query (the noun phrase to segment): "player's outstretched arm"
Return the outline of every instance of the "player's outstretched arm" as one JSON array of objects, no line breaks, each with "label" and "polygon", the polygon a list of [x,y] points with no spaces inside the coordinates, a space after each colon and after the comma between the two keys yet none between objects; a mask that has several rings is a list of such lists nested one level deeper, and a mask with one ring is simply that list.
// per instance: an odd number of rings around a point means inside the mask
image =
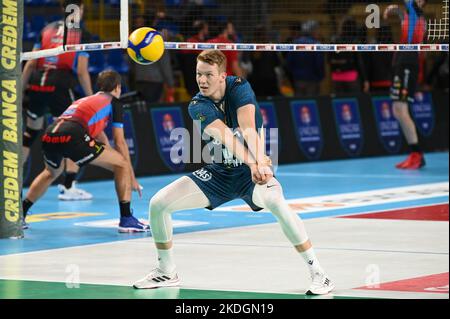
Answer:
[{"label": "player's outstretched arm", "polygon": [[89,59],[87,55],[79,55],[78,58],[77,75],[81,86],[82,86],[84,93],[88,96],[92,95],[93,93],[90,75],[89,74],[88,67]]},{"label": "player's outstretched arm", "polygon": [[258,164],[263,164],[265,161],[265,150],[264,143],[257,132],[255,120],[255,105],[249,104],[239,108],[237,111],[237,115],[239,126],[242,132],[244,138],[247,143],[249,149],[252,154],[256,159]]},{"label": "player's outstretched arm", "polygon": [[35,69],[37,64],[37,60],[30,60],[28,61],[27,61],[22,72],[22,90],[24,90],[26,89],[30,78],[32,73]]},{"label": "player's outstretched arm", "polygon": [[126,160],[129,166],[132,190],[137,191],[140,197],[142,197],[142,188],[139,184],[135,177],[134,170],[131,163],[128,146],[125,139],[124,132],[123,128],[117,127],[113,127],[113,129],[112,129],[115,148]]},{"label": "player's outstretched arm", "polygon": [[256,161],[252,154],[251,155],[244,146],[234,135],[231,129],[221,120],[217,119],[204,128],[205,133],[219,141],[240,160],[249,166],[253,164],[254,166],[256,163]]},{"label": "player's outstretched arm", "polygon": [[248,148],[252,155],[256,158],[258,166],[258,170],[261,175],[263,180],[269,180],[273,175],[271,168],[271,163],[269,158],[265,154],[265,144],[263,139],[256,129],[255,116],[256,108],[254,104],[248,104],[241,107],[237,110],[238,123],[248,147]]},{"label": "player's outstretched arm", "polygon": [[255,183],[264,183],[268,181],[263,180],[258,170],[257,162],[253,155],[249,152],[247,148],[235,137],[231,129],[221,120],[217,119],[205,127],[204,132],[213,138],[221,142],[236,158],[240,160],[248,166],[249,166],[252,172],[252,177]]}]

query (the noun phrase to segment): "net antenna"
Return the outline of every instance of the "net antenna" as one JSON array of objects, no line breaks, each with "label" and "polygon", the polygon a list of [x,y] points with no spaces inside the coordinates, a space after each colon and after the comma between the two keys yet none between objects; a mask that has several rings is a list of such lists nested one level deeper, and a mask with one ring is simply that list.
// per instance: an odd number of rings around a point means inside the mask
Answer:
[{"label": "net antenna", "polygon": [[428,40],[444,40],[449,38],[449,0],[443,0],[442,14],[442,18],[438,20],[434,18],[434,21],[430,19],[428,23]]},{"label": "net antenna", "polygon": [[70,11],[65,13],[64,26],[64,38],[63,45],[52,49],[50,49],[21,53],[21,60],[23,61],[54,56],[67,52],[88,51],[127,48],[128,46],[129,24],[129,0],[120,0],[120,42],[110,42],[72,44],[66,45],[67,35],[67,29],[70,28],[76,27],[77,24],[72,22],[70,17]]}]

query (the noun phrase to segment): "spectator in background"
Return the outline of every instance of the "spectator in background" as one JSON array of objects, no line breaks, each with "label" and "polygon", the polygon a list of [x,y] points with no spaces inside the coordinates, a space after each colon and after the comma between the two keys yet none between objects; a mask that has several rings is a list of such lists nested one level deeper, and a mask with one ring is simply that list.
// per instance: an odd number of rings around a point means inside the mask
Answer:
[{"label": "spectator in background", "polygon": [[[244,61],[248,61],[249,65],[250,65],[249,72],[247,79],[250,83],[257,97],[276,96],[280,96],[280,91],[278,83],[278,78],[276,72],[276,68],[280,66],[281,62],[277,52],[263,51],[244,52]],[[270,43],[266,27],[263,25],[259,25],[255,28],[254,37],[254,43]]]},{"label": "spectator in background", "polygon": [[428,74],[425,80],[425,88],[429,90],[432,88],[434,88],[447,91],[448,93],[449,87],[449,52],[440,52],[438,55],[434,56],[430,72]]},{"label": "spectator in background", "polygon": [[[228,21],[219,23],[218,28],[218,35],[214,38],[207,41],[213,43],[235,43],[236,39],[236,34],[234,26],[231,21]],[[227,75],[243,76],[244,73],[239,63],[239,55],[237,51],[231,51],[221,50],[225,55],[227,59],[227,69],[226,71]]]},{"label": "spectator in background", "polygon": [[[148,65],[142,65],[135,63],[130,64],[133,70],[134,80],[134,89],[139,92],[147,103],[166,102],[174,102],[175,83],[171,61],[170,52],[166,49],[163,55],[156,63]],[[165,97],[163,97],[165,91]]]},{"label": "spectator in background", "polygon": [[[329,60],[331,71],[333,90],[335,94],[353,94],[361,91],[361,85],[365,93],[369,92],[370,86],[367,79],[365,67],[361,53],[353,52],[332,52],[329,56]],[[348,17],[343,20],[339,34],[335,40],[336,43],[341,44],[351,44],[358,40],[360,33],[355,20],[350,17]]]},{"label": "spectator in background", "polygon": [[[193,97],[198,91],[198,86],[196,80],[196,74],[195,74],[197,59],[196,61],[197,55],[201,52],[194,50],[180,50],[178,57],[186,88],[189,94]],[[206,42],[208,38],[209,32],[209,26],[207,22],[202,20],[196,20],[193,24],[193,29],[195,30],[195,34],[186,40],[186,42],[197,43],[202,42]]]},{"label": "spectator in background", "polygon": [[[370,86],[370,91],[374,93],[384,93],[388,94],[392,83],[392,66],[393,52],[368,52],[363,55],[368,79]],[[383,25],[377,31],[377,37],[374,43],[385,44],[393,43],[393,39],[391,27],[387,25]]]},{"label": "spectator in background", "polygon": [[[287,69],[290,73],[292,78],[295,95],[300,96],[318,96],[320,93],[320,84],[324,77],[325,72],[324,63],[324,55],[320,52],[288,52],[286,56],[286,63]],[[302,26],[302,35],[298,38],[294,39],[292,43],[301,44],[320,44],[318,31],[319,23],[313,20],[305,22]]]},{"label": "spectator in background", "polygon": [[[132,62],[130,66],[130,76],[133,89],[141,94],[147,104],[159,102],[174,102],[175,83],[171,61],[171,53],[166,49],[159,61],[149,65],[143,65]],[[134,29],[148,26],[148,21],[144,15],[137,15],[133,21],[133,25]],[[157,24],[161,26],[168,25],[170,24],[164,22],[167,17],[163,11],[158,11],[155,16],[151,25]],[[166,41],[171,38],[168,29],[163,28],[158,30]]]}]

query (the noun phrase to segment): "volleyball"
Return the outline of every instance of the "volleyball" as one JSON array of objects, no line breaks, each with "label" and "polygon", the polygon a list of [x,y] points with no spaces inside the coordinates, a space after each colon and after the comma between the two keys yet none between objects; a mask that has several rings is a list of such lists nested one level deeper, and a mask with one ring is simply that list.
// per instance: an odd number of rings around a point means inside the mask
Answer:
[{"label": "volleyball", "polygon": [[128,54],[132,60],[139,64],[148,65],[156,62],[160,59],[164,52],[164,42],[163,38],[160,33],[156,30],[152,28],[148,27],[143,27],[133,31],[129,37],[128,46],[127,50]]}]

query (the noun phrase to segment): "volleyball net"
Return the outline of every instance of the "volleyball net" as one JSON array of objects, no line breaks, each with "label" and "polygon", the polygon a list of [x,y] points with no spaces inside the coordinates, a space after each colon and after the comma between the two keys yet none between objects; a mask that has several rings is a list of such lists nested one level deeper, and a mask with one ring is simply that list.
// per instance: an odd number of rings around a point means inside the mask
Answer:
[{"label": "volleyball net", "polygon": [[[155,1],[133,0],[84,0],[84,11],[82,24],[93,36],[87,43],[65,43],[54,49],[31,52],[32,43],[37,41],[40,29],[48,23],[62,17],[59,0],[25,0],[24,51],[22,61],[74,51],[104,50],[126,48],[128,44],[128,35],[136,28],[142,26],[152,27],[163,33],[166,49],[179,50],[193,49],[197,50],[212,49],[246,51],[448,51],[448,0],[428,0],[424,9],[426,40],[423,44],[405,45],[400,42],[401,25],[400,19],[409,2],[414,0],[399,1],[323,0],[254,0],[244,1],[226,0],[173,0]],[[72,8],[65,8],[65,30],[73,24],[73,18],[78,13]],[[225,27],[229,29],[228,41],[220,42],[220,35]],[[391,11],[387,19],[384,17],[387,7],[397,5],[399,9]],[[301,40],[304,35],[314,36],[314,42]],[[55,3],[54,8],[32,4],[44,4]]]}]

